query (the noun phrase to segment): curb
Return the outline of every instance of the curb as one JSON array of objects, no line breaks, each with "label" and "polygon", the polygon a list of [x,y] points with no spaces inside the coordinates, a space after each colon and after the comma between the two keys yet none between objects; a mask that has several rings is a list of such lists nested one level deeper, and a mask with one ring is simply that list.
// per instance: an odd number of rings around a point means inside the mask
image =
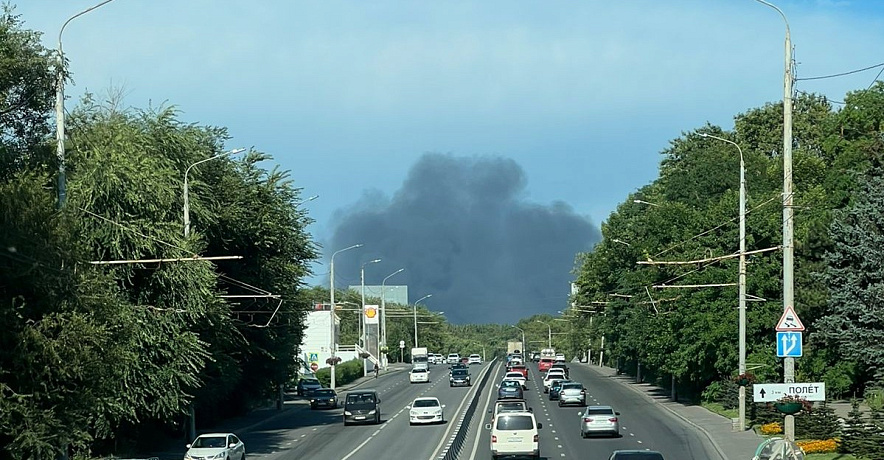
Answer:
[{"label": "curb", "polygon": [[[640,394],[647,399],[657,404],[658,406],[663,408],[673,415],[702,432],[716,451],[722,460],[729,460],[729,458],[708,431],[703,427],[688,419],[667,406],[661,403],[657,400],[649,396],[641,390],[630,385],[623,385]],[[585,366],[589,369],[605,377],[605,374],[595,368],[599,366]]]}]

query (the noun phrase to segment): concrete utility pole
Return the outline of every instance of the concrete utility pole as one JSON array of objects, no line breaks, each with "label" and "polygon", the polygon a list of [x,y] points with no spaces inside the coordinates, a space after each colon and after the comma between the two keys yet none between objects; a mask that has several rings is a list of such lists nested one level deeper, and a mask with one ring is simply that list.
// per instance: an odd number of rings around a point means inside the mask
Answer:
[{"label": "concrete utility pole", "polygon": [[[783,11],[776,6],[764,0],[755,0],[772,8],[778,12],[784,21],[785,25],[784,93],[783,106],[783,164],[784,170],[783,193],[783,305],[784,311],[790,307],[794,308],[794,236],[792,172],[792,94],[793,74],[792,47],[789,23]],[[786,414],[784,422],[784,433],[786,440],[794,441],[795,437],[794,416]],[[794,358],[784,358],[784,383],[794,383]]]},{"label": "concrete utility pole", "polygon": [[[740,146],[734,142],[717,136],[701,133],[701,136],[716,139],[730,144],[736,147],[740,156],[739,230],[739,252],[738,280],[739,290],[738,299],[739,321],[739,365],[738,372],[741,376],[746,373],[746,260],[745,256],[746,250],[746,230],[745,226],[746,206],[746,189],[744,156]],[[742,385],[739,388],[739,431],[745,431],[746,427],[745,421],[746,415],[746,387]],[[675,384],[673,375],[672,393],[675,394]]]},{"label": "concrete utility pole", "polygon": [[[523,329],[517,326],[513,325],[512,327],[517,329],[521,332],[522,344],[522,348],[527,348],[527,344],[525,340],[525,336],[524,331]],[[526,350],[522,349],[523,354],[523,358],[526,358]]]},{"label": "concrete utility pole", "polygon": [[551,331],[551,327],[549,324],[539,320],[536,320],[536,322],[538,322],[542,324],[547,325],[548,329],[548,348],[551,349],[552,349],[551,342],[551,335],[552,335]]},{"label": "concrete utility pole", "polygon": [[62,35],[66,26],[74,19],[100,7],[114,0],[106,0],[76,14],[65,21],[60,30],[58,36],[58,43],[56,59],[57,74],[56,89],[56,102],[55,106],[56,114],[56,133],[58,172],[57,184],[58,200],[57,206],[59,209],[63,208],[66,200],[66,183],[65,152],[64,140],[65,136],[64,94],[65,86],[65,73],[64,57],[62,43]]},{"label": "concrete utility pole", "polygon": [[335,299],[334,276],[334,259],[337,254],[346,251],[364,246],[361,244],[356,244],[337,251],[332,254],[330,261],[330,338],[329,342],[331,362],[330,367],[330,388],[334,390],[336,385],[335,364],[335,351],[336,346],[335,327]]}]

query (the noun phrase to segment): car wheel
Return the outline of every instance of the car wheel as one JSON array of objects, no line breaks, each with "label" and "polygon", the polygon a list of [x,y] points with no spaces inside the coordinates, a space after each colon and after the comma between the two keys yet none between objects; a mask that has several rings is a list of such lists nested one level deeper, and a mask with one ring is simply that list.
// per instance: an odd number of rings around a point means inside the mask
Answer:
[{"label": "car wheel", "polygon": [[561,400],[558,401],[558,406],[561,407],[563,406],[563,404]]},{"label": "car wheel", "polygon": [[586,434],[585,432],[581,430],[580,435],[580,437],[584,439],[586,438]]}]

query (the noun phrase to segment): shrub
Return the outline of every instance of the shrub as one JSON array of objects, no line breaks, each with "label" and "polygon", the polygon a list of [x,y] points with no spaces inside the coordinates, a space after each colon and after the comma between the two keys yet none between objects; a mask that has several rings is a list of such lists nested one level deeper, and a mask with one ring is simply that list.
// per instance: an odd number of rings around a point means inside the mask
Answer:
[{"label": "shrub", "polygon": [[796,435],[808,439],[832,439],[840,436],[841,432],[841,427],[837,417],[832,409],[825,401],[799,416],[796,419]]},{"label": "shrub", "polygon": [[[336,365],[335,369],[336,386],[350,383],[363,376],[363,360],[355,359]],[[330,386],[330,368],[323,368],[316,371],[315,375],[322,385],[326,387]]]}]

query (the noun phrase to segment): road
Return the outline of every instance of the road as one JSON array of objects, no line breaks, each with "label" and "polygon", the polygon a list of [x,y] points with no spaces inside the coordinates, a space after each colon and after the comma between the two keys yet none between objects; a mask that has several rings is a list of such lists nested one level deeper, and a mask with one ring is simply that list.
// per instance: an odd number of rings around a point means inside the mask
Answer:
[{"label": "road", "polygon": [[[306,458],[317,459],[363,460],[401,459],[438,460],[445,452],[460,417],[478,387],[449,388],[447,366],[431,366],[431,383],[409,384],[406,372],[390,373],[360,387],[378,389],[382,403],[382,424],[376,425],[342,426],[341,409],[311,411],[307,408],[293,409],[247,432],[238,434],[246,444],[249,460],[290,460]],[[541,452],[544,459],[574,458],[606,460],[614,449],[649,449],[661,451],[667,459],[692,460],[716,460],[720,458],[697,430],[622,384],[594,373],[583,364],[571,363],[571,379],[583,382],[588,387],[588,403],[612,405],[621,413],[621,437],[581,439],[579,429],[581,407],[560,408],[544,394],[536,365],[529,365],[529,383],[526,398],[544,427],[540,431]],[[495,386],[504,373],[500,363],[470,366],[475,383],[483,372],[491,372],[492,376],[479,398],[476,415],[471,424],[459,456],[462,460],[489,459],[490,434],[483,426],[489,421],[487,412],[496,397]],[[417,396],[437,396],[445,407],[446,424],[409,426],[407,406]]]}]

